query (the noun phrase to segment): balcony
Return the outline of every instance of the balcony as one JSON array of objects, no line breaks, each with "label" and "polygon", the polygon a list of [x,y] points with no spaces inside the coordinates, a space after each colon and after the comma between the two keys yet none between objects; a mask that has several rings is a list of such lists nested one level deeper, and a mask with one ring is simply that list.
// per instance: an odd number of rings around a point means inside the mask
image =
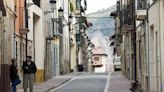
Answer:
[{"label": "balcony", "polygon": [[134,25],[133,27],[133,25],[124,24],[122,28],[122,33],[123,35],[128,33],[129,31],[133,30]]},{"label": "balcony", "polygon": [[137,20],[144,20],[145,19],[147,14],[146,11],[147,7],[147,3],[146,0],[138,0],[137,4],[137,8],[136,13]]},{"label": "balcony", "polygon": [[147,14],[146,10],[137,10],[136,13],[137,20],[144,20],[145,19]]},{"label": "balcony", "polygon": [[125,24],[132,25],[133,23],[132,19],[133,21],[132,13],[132,5],[126,5],[128,6],[123,6],[126,8],[122,8],[120,18],[121,16],[120,20],[121,18],[120,23],[121,21],[121,26]]}]

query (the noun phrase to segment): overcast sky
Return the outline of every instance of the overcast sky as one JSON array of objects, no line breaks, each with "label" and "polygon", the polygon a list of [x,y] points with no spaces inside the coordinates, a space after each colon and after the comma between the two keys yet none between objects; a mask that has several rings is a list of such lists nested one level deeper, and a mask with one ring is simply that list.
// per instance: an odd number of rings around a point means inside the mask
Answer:
[{"label": "overcast sky", "polygon": [[109,8],[111,6],[115,5],[117,0],[87,0],[87,5],[88,7],[86,13],[88,13],[86,14],[91,13],[104,8]]}]

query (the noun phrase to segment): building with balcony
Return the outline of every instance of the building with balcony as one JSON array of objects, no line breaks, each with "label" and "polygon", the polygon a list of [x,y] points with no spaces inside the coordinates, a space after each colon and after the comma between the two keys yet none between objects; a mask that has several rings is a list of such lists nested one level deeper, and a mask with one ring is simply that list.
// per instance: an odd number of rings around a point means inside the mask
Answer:
[{"label": "building with balcony", "polygon": [[148,6],[147,0],[136,0],[136,8],[137,6],[136,11],[136,19],[139,20],[144,20],[146,17],[147,13],[146,9],[147,11],[147,4]]},{"label": "building with balcony", "polygon": [[[116,33],[114,40],[115,38],[116,42],[120,42],[119,43],[116,51],[121,51],[121,55],[122,65],[123,74],[131,81],[135,81],[136,84],[138,80],[137,77],[137,69],[136,52],[136,38],[135,21],[136,23],[135,14],[135,8],[136,6],[135,1],[139,1],[137,0],[118,0],[117,3],[117,13],[113,15],[112,13],[111,16],[114,16],[116,20]],[[136,90],[138,86],[137,86],[133,89],[131,90]],[[120,45],[120,49],[119,47]]]},{"label": "building with balcony", "polygon": [[148,92],[148,74],[147,70],[148,66],[147,68],[146,53],[146,43],[145,45],[146,39],[145,33],[146,31],[146,25],[147,11],[148,3],[147,5],[147,0],[137,0],[135,1],[136,7],[135,13],[136,15],[135,29],[136,31],[136,58],[137,64],[136,62],[137,66],[137,79],[139,83],[139,88],[138,90],[146,92],[147,90]]},{"label": "building with balcony", "polygon": [[149,6],[147,14],[148,14],[147,23],[146,38],[147,44],[146,56],[147,54],[148,71],[148,78],[149,83],[148,87],[150,92],[156,91],[157,92],[162,92],[164,91],[163,86],[163,71],[162,73],[163,67],[163,37],[164,37],[162,33],[163,33],[163,19],[164,11],[163,13],[164,7],[164,3],[163,1],[155,0],[148,0]]},{"label": "building with balcony", "polygon": [[[27,35],[28,42],[26,44],[28,45],[28,49],[30,50],[31,49],[32,51],[28,51],[27,55],[31,55],[33,58],[34,62],[35,62],[37,67],[37,71],[35,77],[36,75],[36,82],[43,82],[44,80],[44,69],[45,53],[45,37],[44,33],[45,34],[44,28],[43,24],[44,26],[43,19],[44,19],[43,16],[43,10],[44,2],[46,1],[42,0],[41,1],[39,0],[29,0],[31,1],[27,2],[27,6],[29,3],[28,10],[28,17],[29,15],[28,22],[28,29],[30,30]],[[28,53],[31,52],[33,53]],[[31,47],[30,45],[31,43]]]},{"label": "building with balcony", "polygon": [[77,58],[77,51],[76,36],[76,24],[74,25],[75,22],[77,22],[79,21],[76,21],[75,17],[76,15],[75,16],[76,6],[76,0],[70,0],[69,5],[69,9],[71,14],[72,12],[73,18],[72,25],[70,27],[70,32],[69,30],[70,34],[70,63],[71,61],[70,68],[71,72],[76,72],[77,70],[78,63]]},{"label": "building with balcony", "polygon": [[[163,92],[163,72],[162,74],[163,67],[163,63],[160,61],[163,61],[163,56],[162,58],[163,52],[163,41],[161,37],[163,37],[162,31],[163,27],[163,17],[162,17],[164,13],[163,11],[164,7],[163,1],[155,0],[135,0],[135,2],[132,2],[132,0],[128,0],[124,2],[122,0],[118,0],[117,6],[119,6],[119,2],[120,4],[119,11],[114,15],[116,20],[120,22],[119,26],[116,22],[116,35],[118,35],[118,29],[120,26],[121,32],[122,42],[120,46],[121,46],[121,54],[123,62],[122,66],[124,75],[128,77],[131,80],[135,80],[135,83],[137,83],[137,86],[133,89],[131,90],[137,90],[140,92]],[[128,7],[132,7],[133,8],[128,8]],[[119,39],[114,38],[117,40]]]},{"label": "building with balcony", "polygon": [[[126,57],[122,57],[123,61],[124,60],[126,61],[122,64],[126,65],[125,69],[123,69],[126,74],[125,74],[128,78],[130,80],[134,80],[135,78],[135,70],[133,66],[135,61],[133,61],[134,57],[133,57],[135,52],[133,51],[136,49],[133,49],[134,44],[133,44],[135,40],[134,38],[135,36],[133,34],[134,29],[133,18],[133,5],[132,0],[128,0],[125,2],[122,1],[124,0],[118,0],[117,5],[117,15],[120,22],[119,23],[121,24],[117,24],[120,26],[118,26],[118,30],[120,30],[120,34],[117,35],[117,38],[120,38],[120,39],[115,39],[117,40],[121,43],[122,42],[125,48],[124,47],[124,52],[122,53],[124,53]],[[122,37],[122,41],[121,38],[119,37]],[[121,44],[120,46],[122,46]]]}]

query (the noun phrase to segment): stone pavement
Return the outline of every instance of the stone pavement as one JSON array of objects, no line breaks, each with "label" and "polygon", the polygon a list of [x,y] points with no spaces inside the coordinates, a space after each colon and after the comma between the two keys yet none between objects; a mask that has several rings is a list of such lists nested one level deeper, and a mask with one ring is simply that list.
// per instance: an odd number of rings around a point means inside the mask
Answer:
[{"label": "stone pavement", "polygon": [[130,88],[130,84],[129,80],[124,77],[121,72],[114,72],[111,74],[110,81],[109,92],[132,92],[128,89]]},{"label": "stone pavement", "polygon": [[[49,92],[50,90],[55,88],[63,84],[71,79],[75,76],[77,76],[83,74],[83,73],[78,72],[76,73],[72,73],[65,75],[58,76],[53,78],[49,80],[44,82],[45,83],[35,84],[34,85],[34,92]],[[19,88],[18,87],[17,92],[23,92],[23,88]]]}]

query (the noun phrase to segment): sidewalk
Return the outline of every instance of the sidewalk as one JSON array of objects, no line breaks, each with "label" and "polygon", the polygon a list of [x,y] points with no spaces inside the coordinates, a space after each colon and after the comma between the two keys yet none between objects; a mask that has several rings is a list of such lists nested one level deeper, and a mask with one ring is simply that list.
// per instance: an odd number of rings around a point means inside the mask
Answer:
[{"label": "sidewalk", "polygon": [[113,72],[111,75],[110,79],[110,83],[109,92],[132,92],[129,90],[130,84],[130,82],[123,76],[121,72]]},{"label": "sidewalk", "polygon": [[[55,88],[63,84],[71,79],[75,76],[81,75],[83,73],[78,72],[76,73],[72,73],[65,75],[58,76],[53,78],[49,80],[44,82],[45,83],[35,84],[34,85],[34,92],[49,92],[50,90]],[[17,92],[23,92],[23,88],[19,88],[18,87]]]}]

